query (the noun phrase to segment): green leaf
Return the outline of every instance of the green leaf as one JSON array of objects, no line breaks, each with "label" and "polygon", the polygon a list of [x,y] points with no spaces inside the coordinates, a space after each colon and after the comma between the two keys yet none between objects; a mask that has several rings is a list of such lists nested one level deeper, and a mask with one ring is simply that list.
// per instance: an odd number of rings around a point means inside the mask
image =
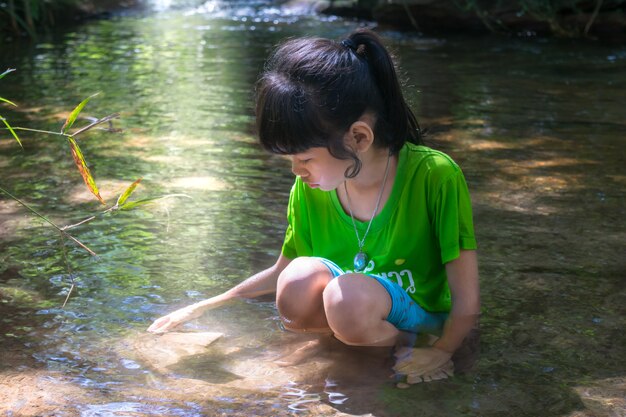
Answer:
[{"label": "green leaf", "polygon": [[134,208],[140,205],[142,205],[153,202],[161,197],[156,197],[152,198],[144,199],[126,203],[119,207],[121,211],[122,210],[129,210]]},{"label": "green leaf", "polygon": [[5,102],[14,106],[16,107],[18,106],[14,103],[8,100],[1,97],[0,96],[0,101]]},{"label": "green leaf", "polygon": [[191,198],[191,197],[185,194],[170,194],[168,195],[162,196],[149,198],[135,201],[126,203],[119,207],[120,210],[129,210],[138,206],[150,203],[155,201],[161,199],[176,197],[180,197]]},{"label": "green leaf", "polygon": [[117,201],[116,206],[122,206],[134,191],[140,182],[141,182],[142,178],[140,178],[134,182],[125,190],[123,194],[121,194]]},{"label": "green leaf", "polygon": [[1,79],[6,75],[11,72],[15,71],[15,69],[12,69],[10,68],[8,69],[1,74],[0,75],[0,79]]},{"label": "green leaf", "polygon": [[94,194],[102,204],[106,204],[100,195],[97,186],[93,177],[88,168],[82,152],[73,137],[69,136],[68,135],[68,139],[73,158],[78,169],[82,176],[85,183],[92,194]]},{"label": "green leaf", "polygon": [[0,117],[11,133],[21,147],[23,148],[23,146],[19,138],[13,129],[4,117],[0,116]]},{"label": "green leaf", "polygon": [[[1,74],[0,75],[0,79],[1,79],[6,75],[11,72],[15,71],[15,69],[13,69],[9,68]],[[2,101],[10,104],[16,107],[17,107],[17,105],[10,101],[1,97],[0,96],[0,101]]]},{"label": "green leaf", "polygon": [[99,92],[88,97],[81,102],[72,112],[68,117],[61,129],[61,133],[66,134],[73,125],[81,111],[89,101],[90,99],[99,94]]}]

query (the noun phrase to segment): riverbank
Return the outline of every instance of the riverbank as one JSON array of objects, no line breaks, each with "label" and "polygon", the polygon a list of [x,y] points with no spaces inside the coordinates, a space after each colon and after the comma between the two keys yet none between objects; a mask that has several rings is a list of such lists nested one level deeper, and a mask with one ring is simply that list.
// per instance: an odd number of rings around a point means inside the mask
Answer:
[{"label": "riverbank", "polygon": [[[532,36],[589,39],[616,42],[626,42],[626,0],[570,0],[566,1],[548,0],[514,0],[509,2],[465,0],[289,0],[276,0],[277,4],[307,8],[322,14],[375,21],[380,27],[418,32],[430,36],[460,33],[469,35],[495,33],[527,37]],[[144,7],[150,3],[145,0],[71,0],[64,2],[51,2],[43,0],[33,0],[27,1],[11,0],[0,4],[0,33],[8,40],[24,36],[33,38],[54,28],[95,18],[106,18],[113,14]],[[172,0],[169,7],[198,4],[203,1]]]},{"label": "riverbank", "polygon": [[109,17],[112,13],[138,8],[141,4],[142,0],[74,0],[62,2],[51,2],[43,0],[20,1],[11,0],[0,3],[0,35],[8,41],[16,38],[25,37],[35,38],[40,34],[61,26],[78,23],[89,19]]},{"label": "riverbank", "polygon": [[501,33],[522,36],[541,36],[571,38],[586,38],[610,41],[626,41],[626,0],[606,1],[547,1],[519,0],[507,2],[494,1],[480,2],[472,0],[397,0],[381,1],[377,0],[339,1],[331,1],[319,8],[325,14],[366,19],[375,21],[382,26],[417,31],[427,35],[437,35],[453,33],[479,34],[490,33]]}]

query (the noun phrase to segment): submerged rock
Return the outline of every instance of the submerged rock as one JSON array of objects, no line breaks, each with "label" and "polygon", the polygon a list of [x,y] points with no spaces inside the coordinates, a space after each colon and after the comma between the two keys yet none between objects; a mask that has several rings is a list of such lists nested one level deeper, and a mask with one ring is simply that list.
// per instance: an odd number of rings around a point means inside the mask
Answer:
[{"label": "submerged rock", "polygon": [[575,389],[586,407],[592,412],[593,416],[605,416],[609,417],[626,415],[626,377],[616,377],[595,381],[585,386],[580,386]]},{"label": "submerged rock", "polygon": [[[144,333],[128,337],[120,342],[115,350],[124,367],[145,376],[141,386],[133,389],[133,394],[147,401],[155,400],[194,403],[217,408],[229,408],[234,415],[247,415],[243,412],[253,404],[258,415],[282,416],[305,410],[311,415],[338,416],[348,415],[332,407],[347,405],[359,408],[360,414],[349,415],[368,415],[367,408],[382,384],[390,383],[389,349],[355,349],[330,338],[311,339],[286,336],[260,348],[255,342],[213,332],[177,332],[158,335]],[[242,414],[231,410],[242,410]]]},{"label": "submerged rock", "polygon": [[132,355],[136,359],[144,362],[151,367],[158,371],[165,372],[167,368],[177,363],[190,356],[206,353],[209,346],[223,336],[223,333],[211,332],[172,332],[168,333],[160,334],[145,333],[136,338],[125,343],[131,349]]}]

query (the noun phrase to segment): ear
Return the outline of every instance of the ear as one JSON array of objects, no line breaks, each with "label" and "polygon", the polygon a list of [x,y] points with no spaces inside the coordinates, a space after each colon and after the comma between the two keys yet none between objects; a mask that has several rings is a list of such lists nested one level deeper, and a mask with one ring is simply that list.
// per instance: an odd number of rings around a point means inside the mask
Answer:
[{"label": "ear", "polygon": [[372,129],[366,121],[360,119],[352,124],[349,129],[346,137],[347,145],[349,146],[357,152],[365,152],[373,145],[374,139],[374,134]]}]

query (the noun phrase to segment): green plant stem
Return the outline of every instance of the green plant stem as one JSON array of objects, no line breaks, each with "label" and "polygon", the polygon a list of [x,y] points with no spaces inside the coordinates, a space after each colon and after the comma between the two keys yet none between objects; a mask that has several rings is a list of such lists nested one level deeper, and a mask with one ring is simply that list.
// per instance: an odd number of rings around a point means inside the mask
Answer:
[{"label": "green plant stem", "polygon": [[97,256],[97,254],[77,239],[72,236],[66,232],[61,228],[41,214],[24,202],[12,194],[4,188],[0,187],[0,190],[34,214],[43,220],[51,225],[65,236],[73,241],[85,250],[92,256]]},{"label": "green plant stem", "polygon": [[70,288],[68,291],[68,293],[61,308],[65,308],[66,305],[72,292],[75,287],[75,284],[72,276],[72,280]]},{"label": "green plant stem", "polygon": [[103,123],[108,122],[111,124],[111,120],[116,119],[114,118],[119,118],[119,113],[114,113],[110,115],[109,115],[97,120],[86,126],[74,132],[72,135],[74,137],[98,125]]},{"label": "green plant stem", "polygon": [[30,132],[41,133],[52,134],[66,137],[70,136],[69,134],[57,132],[43,130],[35,129],[20,127],[13,127],[13,130],[27,131]]},{"label": "green plant stem", "polygon": [[98,125],[107,122],[109,122],[114,119],[119,118],[119,113],[114,113],[104,117],[95,121],[84,127],[79,129],[72,134],[68,133],[58,132],[36,129],[21,127],[11,127],[15,130],[25,131],[37,133],[41,133],[50,134],[67,137],[74,137],[89,130]]},{"label": "green plant stem", "polygon": [[61,247],[61,251],[64,263],[69,276],[71,285],[66,297],[61,308],[65,308],[66,305],[75,287],[75,282],[71,266],[69,262],[69,259],[65,242],[65,236],[61,232],[60,243]]},{"label": "green plant stem", "polygon": [[407,0],[403,0],[402,4],[409,19],[413,27],[419,32],[420,30],[419,26],[408,5]]},{"label": "green plant stem", "polygon": [[117,204],[95,215],[89,217],[77,223],[70,225],[63,226],[61,229],[64,230],[72,229],[73,228],[89,222],[93,220],[110,212],[119,208]]},{"label": "green plant stem", "polygon": [[603,0],[597,0],[596,5],[591,17],[590,18],[585,27],[584,32],[585,36],[588,36],[589,31],[593,23],[597,17],[602,6]]}]

